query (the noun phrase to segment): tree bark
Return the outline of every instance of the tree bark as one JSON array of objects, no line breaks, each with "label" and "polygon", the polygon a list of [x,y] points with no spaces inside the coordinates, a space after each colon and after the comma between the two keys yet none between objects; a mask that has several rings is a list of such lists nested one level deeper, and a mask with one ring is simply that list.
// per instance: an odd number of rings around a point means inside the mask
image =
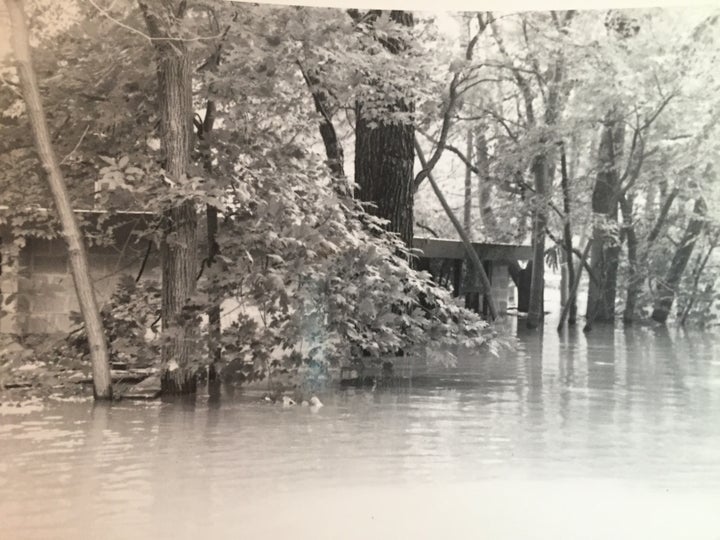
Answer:
[{"label": "tree bark", "polygon": [[[196,357],[198,334],[196,321],[186,310],[188,300],[195,291],[197,272],[197,217],[194,202],[186,201],[166,212],[164,233],[161,246],[162,276],[162,313],[163,330],[166,335],[162,353],[161,386],[164,394],[187,394],[196,392]],[[192,133],[192,93],[189,55],[185,41],[176,37],[180,34],[185,3],[165,0],[153,4],[163,10],[162,18],[145,2],[139,2],[157,53],[158,99],[161,120],[160,125],[165,174],[174,182],[180,182],[186,175],[189,162]]]},{"label": "tree bark", "polygon": [[345,180],[344,161],[344,152],[340,141],[332,121],[333,111],[330,105],[327,93],[321,88],[321,81],[316,71],[306,68],[298,61],[300,69],[307,86],[311,93],[315,107],[316,112],[320,114],[319,130],[325,149],[328,160],[328,166],[331,173],[337,180]]},{"label": "tree bark", "polygon": [[52,145],[44,111],[41,102],[39,88],[31,56],[28,31],[21,0],[6,0],[12,26],[12,44],[17,63],[20,81],[35,140],[37,152],[48,175],[48,181],[61,223],[63,236],[67,245],[74,284],[87,334],[92,365],[94,398],[98,400],[110,400],[113,396],[108,353],[104,330],[93,287],[90,277],[85,246],[69,198],[64,178]]},{"label": "tree bark", "polygon": [[626,303],[623,315],[623,320],[624,324],[628,325],[632,324],[635,319],[635,314],[642,278],[639,271],[638,248],[639,243],[633,222],[632,213],[633,200],[628,197],[623,196],[620,200],[620,205],[623,218],[623,226],[626,234],[627,244],[628,268]]},{"label": "tree bark", "polygon": [[652,247],[651,246],[659,236],[666,221],[672,204],[679,193],[679,188],[673,188],[666,198],[653,228],[647,238],[648,248]]},{"label": "tree bark", "polygon": [[707,206],[703,197],[699,197],[695,202],[693,211],[696,217],[691,218],[687,228],[671,262],[664,280],[658,284],[658,295],[651,318],[659,323],[665,323],[668,317],[681,279],[691,255],[698,237],[701,233],[705,223],[704,216],[707,210]]},{"label": "tree bark", "polygon": [[[222,334],[221,319],[221,307],[219,298],[212,297],[211,304],[207,309],[208,323],[208,334],[207,341],[209,357],[208,368],[208,380],[215,381],[218,377],[219,368],[222,361],[222,355],[221,338]],[[201,153],[204,170],[208,173],[212,173],[212,152],[209,140],[209,134],[213,131],[216,115],[216,106],[214,100],[207,99],[205,116],[202,122],[197,125],[198,137],[201,144]],[[220,251],[217,240],[218,224],[218,210],[214,205],[206,204],[206,218],[208,251],[206,261],[207,268],[212,274],[212,267]]]},{"label": "tree bark", "polygon": [[[413,111],[413,104],[401,100],[389,106],[381,103],[382,99],[375,100],[369,98],[356,104],[355,175],[355,180],[358,185],[356,196],[361,200],[375,205],[369,209],[370,213],[388,220],[388,230],[397,233],[408,247],[412,246],[414,222],[413,218],[414,186],[413,168],[414,162],[414,126],[409,122],[388,121],[385,117],[387,113],[408,113]],[[413,26],[412,13],[401,11],[392,11],[390,17],[393,21],[408,26]],[[390,52],[397,54],[402,50],[404,44],[384,39],[383,43]]]},{"label": "tree bark", "polygon": [[599,169],[592,195],[592,208],[595,219],[590,257],[592,270],[597,279],[597,283],[590,282],[586,316],[589,326],[595,321],[606,322],[614,322],[617,275],[620,249],[618,240],[607,230],[608,225],[617,224],[618,195],[620,191],[618,169],[619,158],[621,154],[624,140],[624,125],[617,110],[613,109],[606,115],[599,148]]},{"label": "tree bark", "polygon": [[542,322],[544,315],[544,266],[545,244],[545,231],[547,224],[547,219],[545,207],[546,203],[545,199],[547,194],[547,159],[544,153],[536,156],[533,164],[536,198],[532,230],[532,247],[533,251],[531,285],[527,319],[526,324],[527,328],[535,330]]},{"label": "tree bark", "polygon": [[[575,269],[573,261],[573,250],[571,220],[571,202],[570,183],[567,164],[567,158],[564,143],[561,143],[561,186],[563,197],[564,227],[563,228],[563,240],[565,252],[565,264],[567,279],[567,287],[568,293],[574,288],[575,276]],[[570,303],[568,314],[568,324],[571,326],[576,324],[577,314],[577,304],[575,295],[571,296],[569,294],[565,301]]]},{"label": "tree bark", "polygon": [[475,137],[475,152],[476,152],[478,196],[479,211],[478,213],[485,239],[491,239],[497,241],[496,237],[498,232],[497,221],[492,204],[492,186],[490,182],[490,170],[489,155],[486,136],[484,127],[481,127],[476,130]]},{"label": "tree bark", "polygon": [[[472,167],[466,166],[465,174],[464,197],[464,202],[463,225],[468,238],[472,239]],[[473,144],[473,135],[471,130],[468,130],[466,135],[467,139],[466,154],[468,160],[472,160]]]}]

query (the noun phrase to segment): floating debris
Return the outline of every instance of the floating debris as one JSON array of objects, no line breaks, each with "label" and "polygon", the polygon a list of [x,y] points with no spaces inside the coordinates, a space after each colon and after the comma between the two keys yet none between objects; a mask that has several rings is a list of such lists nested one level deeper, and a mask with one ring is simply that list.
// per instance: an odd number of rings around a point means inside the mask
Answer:
[{"label": "floating debris", "polygon": [[283,407],[288,407],[296,405],[296,403],[293,399],[288,396],[283,396],[282,401]]},{"label": "floating debris", "polygon": [[323,404],[318,397],[313,395],[310,400],[310,406],[314,408],[318,408],[318,409],[324,406]]}]

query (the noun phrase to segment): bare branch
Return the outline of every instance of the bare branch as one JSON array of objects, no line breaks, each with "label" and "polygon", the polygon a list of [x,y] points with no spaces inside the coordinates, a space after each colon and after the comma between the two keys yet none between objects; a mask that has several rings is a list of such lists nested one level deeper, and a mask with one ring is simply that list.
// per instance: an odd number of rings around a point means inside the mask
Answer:
[{"label": "bare branch", "polygon": [[[428,177],[439,160],[445,147],[453,117],[453,113],[457,102],[457,98],[460,94],[459,87],[462,81],[461,76],[461,71],[457,71],[452,78],[449,87],[449,92],[447,105],[443,114],[442,123],[437,145],[432,155],[423,168],[416,176],[414,180],[414,188],[416,192],[423,180]],[[468,61],[472,60],[474,48],[480,36],[484,31],[487,25],[480,23],[480,28],[474,37],[468,42],[465,52],[465,59]]]},{"label": "bare branch", "polygon": [[[109,11],[96,3],[94,0],[88,0],[89,3],[103,16],[118,26],[123,28],[151,42],[156,41],[160,41],[173,42],[177,41],[192,42],[198,41],[213,40],[222,36],[220,34],[212,36],[197,36],[189,38],[173,37],[157,37],[149,35],[134,27],[124,23],[111,15]],[[140,2],[141,8],[146,9],[145,3]]]},{"label": "bare branch", "polygon": [[91,124],[87,124],[85,129],[80,138],[72,150],[60,161],[60,165],[61,165],[65,164],[67,159],[73,154],[77,151],[84,139],[89,129],[90,125]]}]

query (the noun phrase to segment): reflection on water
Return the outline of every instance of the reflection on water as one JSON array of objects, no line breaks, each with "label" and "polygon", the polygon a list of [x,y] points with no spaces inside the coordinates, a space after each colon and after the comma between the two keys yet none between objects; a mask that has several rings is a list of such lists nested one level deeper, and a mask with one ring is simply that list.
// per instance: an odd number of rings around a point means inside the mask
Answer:
[{"label": "reflection on water", "polygon": [[0,416],[0,539],[122,538],[127,539],[190,538],[213,533],[217,538],[437,538],[441,536],[471,538],[720,538],[720,339],[708,334],[687,334],[639,328],[626,331],[596,328],[588,336],[574,329],[562,335],[519,332],[520,351],[506,358],[464,358],[442,384],[390,390],[348,390],[322,396],[326,406],[318,411],[270,406],[240,391],[186,402],[94,406],[90,403],[58,403],[24,416]]}]

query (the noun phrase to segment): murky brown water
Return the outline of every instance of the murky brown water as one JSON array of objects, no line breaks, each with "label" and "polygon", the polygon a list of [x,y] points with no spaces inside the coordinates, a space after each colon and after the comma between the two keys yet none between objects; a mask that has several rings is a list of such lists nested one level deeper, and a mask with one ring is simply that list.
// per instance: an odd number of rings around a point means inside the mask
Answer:
[{"label": "murky brown water", "polygon": [[201,397],[194,403],[122,403],[110,407],[81,403],[55,403],[36,413],[0,417],[0,539],[187,539],[211,535],[215,538],[299,539],[394,538],[649,538],[720,539],[720,338],[707,334],[664,333],[645,329],[609,331],[598,328],[591,334],[522,336],[522,350],[512,358],[465,359],[450,377],[462,382],[392,390],[350,390],[322,396],[325,407],[316,412],[300,407],[287,409],[262,403],[239,392],[214,404]]}]

